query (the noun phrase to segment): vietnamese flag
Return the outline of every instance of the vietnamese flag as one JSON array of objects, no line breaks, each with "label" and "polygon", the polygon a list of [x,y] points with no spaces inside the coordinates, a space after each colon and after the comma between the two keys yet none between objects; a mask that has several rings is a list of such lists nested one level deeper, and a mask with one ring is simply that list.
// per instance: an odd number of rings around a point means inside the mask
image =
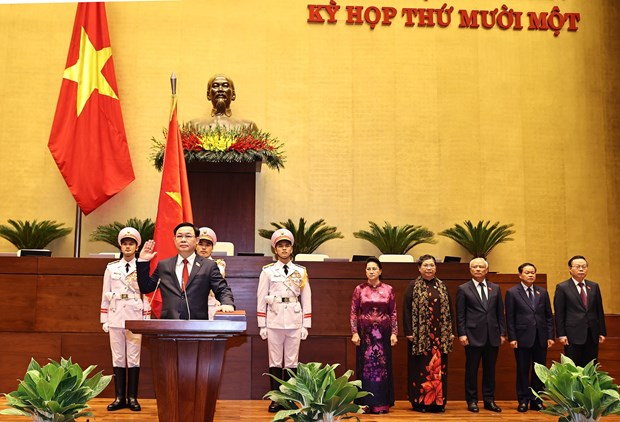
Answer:
[{"label": "vietnamese flag", "polygon": [[[154,233],[155,247],[158,254],[151,260],[150,267],[152,273],[155,269],[159,258],[164,259],[178,254],[174,240],[174,229],[180,222],[193,222],[193,218],[185,163],[184,150],[182,145],[177,116],[177,97],[173,93],[171,111],[162,174],[162,178]],[[161,296],[159,290],[152,293],[153,297],[151,305],[152,313],[159,318],[161,311]]]},{"label": "vietnamese flag", "polygon": [[78,3],[70,46],[59,97],[48,146],[67,185],[81,210],[87,215],[123,189],[135,179],[127,142],[120,106],[104,3]]}]

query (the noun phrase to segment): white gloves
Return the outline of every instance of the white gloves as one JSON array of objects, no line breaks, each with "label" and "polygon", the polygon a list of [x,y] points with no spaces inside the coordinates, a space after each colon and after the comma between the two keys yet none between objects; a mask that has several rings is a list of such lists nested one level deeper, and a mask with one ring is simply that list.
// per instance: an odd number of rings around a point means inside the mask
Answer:
[{"label": "white gloves", "polygon": [[102,324],[102,328],[105,333],[108,333],[109,331],[109,326],[107,322]]},{"label": "white gloves", "polygon": [[308,336],[308,332],[307,328],[303,327],[302,326],[300,336],[301,340],[306,340]]},{"label": "white gloves", "polygon": [[115,294],[114,292],[106,292],[104,295],[107,300],[110,301],[111,301]]},{"label": "white gloves", "polygon": [[263,327],[259,329],[259,334],[262,340],[266,340],[268,336],[267,332],[267,328],[265,327]]}]

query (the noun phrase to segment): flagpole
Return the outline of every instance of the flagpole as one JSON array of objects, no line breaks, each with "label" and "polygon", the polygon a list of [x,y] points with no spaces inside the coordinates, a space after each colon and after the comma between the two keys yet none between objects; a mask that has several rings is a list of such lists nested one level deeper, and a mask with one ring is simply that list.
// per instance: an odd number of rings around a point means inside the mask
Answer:
[{"label": "flagpole", "polygon": [[176,95],[176,85],[177,79],[176,81],[176,76],[173,71],[170,78],[172,94],[173,96]]},{"label": "flagpole", "polygon": [[74,258],[80,258],[81,234],[82,212],[79,206],[76,203],[76,214],[75,227],[74,250]]}]

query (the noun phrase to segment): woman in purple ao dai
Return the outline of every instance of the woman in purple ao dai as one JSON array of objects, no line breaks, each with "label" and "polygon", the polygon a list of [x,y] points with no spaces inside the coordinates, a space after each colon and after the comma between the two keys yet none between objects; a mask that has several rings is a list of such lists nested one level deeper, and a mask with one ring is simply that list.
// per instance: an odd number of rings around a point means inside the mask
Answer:
[{"label": "woman in purple ao dai", "polygon": [[362,389],[373,394],[360,399],[357,403],[366,407],[366,413],[388,413],[390,406],[394,406],[394,392],[392,368],[392,348],[397,342],[397,314],[394,294],[392,286],[381,282],[382,264],[377,258],[371,257],[366,262],[366,269],[367,281],[357,286],[354,291],[352,297],[350,320],[352,335],[352,341],[356,346],[356,377],[362,381]]}]

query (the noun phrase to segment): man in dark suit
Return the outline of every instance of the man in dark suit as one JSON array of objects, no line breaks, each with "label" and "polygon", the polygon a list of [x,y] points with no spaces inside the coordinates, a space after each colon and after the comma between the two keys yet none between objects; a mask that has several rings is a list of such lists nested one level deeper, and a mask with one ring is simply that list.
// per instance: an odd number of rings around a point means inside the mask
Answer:
[{"label": "man in dark suit", "polygon": [[156,254],[154,241],[150,240],[146,242],[141,252],[137,263],[138,283],[142,293],[150,293],[160,287],[162,298],[161,319],[208,319],[208,299],[210,291],[213,291],[216,297],[222,304],[222,312],[234,312],[234,298],[231,290],[222,276],[215,261],[196,255],[196,247],[199,231],[193,224],[184,222],[178,225],[174,230],[174,240],[179,255],[159,261],[153,274],[149,276],[150,261]]},{"label": "man in dark suit", "polygon": [[542,403],[533,394],[530,387],[537,391],[543,390],[543,384],[537,376],[534,370],[534,363],[546,364],[547,349],[554,345],[554,335],[553,316],[548,292],[541,287],[533,285],[536,279],[536,267],[530,263],[523,263],[518,268],[521,283],[509,289],[506,294],[506,312],[508,340],[515,353],[516,365],[516,384],[518,403],[518,412],[527,412],[529,403],[531,410],[539,410],[543,408]]},{"label": "man in dark suit", "polygon": [[586,280],[588,264],[584,256],[579,255],[571,258],[568,262],[571,278],[557,285],[554,298],[554,304],[556,323],[556,330],[559,342],[564,345],[564,354],[573,360],[575,364],[582,367],[594,359],[598,359],[598,346],[605,341],[606,331],[604,313],[601,293],[598,284],[592,281]]},{"label": "man in dark suit", "polygon": [[465,284],[460,285],[457,291],[456,304],[457,330],[461,344],[465,347],[466,357],[465,380],[465,393],[469,412],[479,412],[478,406],[477,375],[481,359],[483,368],[483,380],[482,387],[484,408],[496,412],[501,412],[501,408],[494,402],[495,384],[495,368],[499,346],[506,341],[506,328],[504,316],[504,307],[501,292],[498,285],[486,281],[485,277],[488,272],[488,262],[482,258],[474,258],[470,263],[470,269],[473,279]]}]

